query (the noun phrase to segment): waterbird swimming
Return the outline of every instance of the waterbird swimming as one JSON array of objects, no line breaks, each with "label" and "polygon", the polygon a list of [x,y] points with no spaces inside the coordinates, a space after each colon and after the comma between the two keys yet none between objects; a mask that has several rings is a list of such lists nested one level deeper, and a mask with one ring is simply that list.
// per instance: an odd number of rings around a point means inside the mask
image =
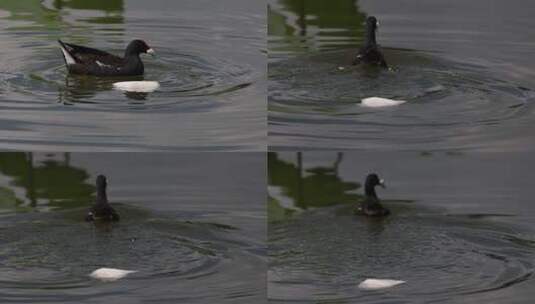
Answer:
[{"label": "waterbird swimming", "polygon": [[142,40],[137,39],[130,42],[127,47],[123,58],[103,51],[83,46],[68,43],[58,40],[65,62],[67,68],[70,73],[75,74],[101,76],[130,76],[143,75],[144,71],[144,66],[139,56],[142,53],[154,55],[154,50],[150,47]]},{"label": "waterbird swimming", "polygon": [[108,202],[106,190],[107,186],[107,178],[103,175],[98,175],[96,179],[97,196],[95,204],[90,208],[85,220],[88,221],[102,220],[103,221],[119,221],[120,217],[114,209]]},{"label": "waterbird swimming", "polygon": [[365,199],[361,202],[360,206],[357,210],[357,214],[360,214],[370,216],[385,216],[390,214],[389,210],[382,206],[378,197],[375,190],[376,186],[386,187],[384,180],[379,178],[379,176],[375,173],[371,173],[366,177],[365,186]]},{"label": "waterbird swimming", "polygon": [[375,16],[369,16],[366,21],[366,29],[365,44],[360,48],[356,57],[354,61],[353,60],[353,65],[364,63],[372,65],[377,65],[384,68],[389,68],[380,49],[376,41],[376,32],[378,28],[379,24]]}]

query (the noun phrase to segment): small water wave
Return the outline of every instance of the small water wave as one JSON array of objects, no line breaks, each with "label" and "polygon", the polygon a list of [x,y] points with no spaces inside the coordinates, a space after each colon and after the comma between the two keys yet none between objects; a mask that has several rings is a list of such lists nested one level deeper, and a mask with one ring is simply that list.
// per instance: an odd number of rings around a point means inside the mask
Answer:
[{"label": "small water wave", "polygon": [[[33,63],[31,71],[3,73],[0,77],[0,92],[4,94],[8,102],[29,102],[33,104],[42,106],[54,104],[74,105],[78,104],[98,108],[102,107],[119,109],[137,104],[149,104],[156,108],[169,105],[179,106],[183,103],[191,105],[192,100],[196,101],[200,110],[217,106],[216,100],[204,98],[200,103],[200,98],[228,93],[247,87],[251,84],[251,70],[247,67],[216,58],[202,58],[193,54],[177,53],[170,49],[160,49],[158,58],[145,58],[145,76],[112,78],[72,75],[68,75],[65,67],[59,60],[61,55],[52,52],[46,57],[50,60],[43,60],[38,63]],[[120,81],[131,81],[144,80],[156,81],[160,83],[160,88],[152,93],[119,92],[113,89],[113,83]]]},{"label": "small water wave", "polygon": [[[482,294],[512,286],[531,279],[534,268],[533,242],[528,240],[518,241],[521,235],[526,235],[513,226],[483,218],[477,219],[460,216],[422,215],[409,212],[397,210],[397,216],[382,220],[341,216],[331,209],[306,212],[289,221],[271,224],[269,231],[270,261],[269,289],[270,299],[283,302],[287,301],[307,303],[318,300],[329,302],[348,300],[364,303],[374,303],[382,300],[417,301],[435,301],[460,299],[466,296]],[[407,281],[392,292],[379,294],[358,290],[358,283],[369,277],[389,278]]]},{"label": "small water wave", "polygon": [[148,215],[138,210],[130,210],[123,205],[121,212],[129,216],[122,222],[112,224],[98,223],[85,223],[81,220],[82,210],[73,210],[62,212],[56,215],[48,214],[41,216],[20,214],[11,222],[4,217],[0,233],[0,285],[7,290],[64,289],[72,289],[89,287],[97,283],[88,276],[93,270],[103,267],[137,270],[126,279],[135,281],[160,280],[170,277],[174,280],[200,278],[218,273],[219,264],[228,257],[228,244],[220,234],[230,230],[215,224],[177,221],[163,218],[143,218]]},{"label": "small water wave", "polygon": [[[389,71],[359,67],[346,66],[352,54],[348,51],[323,52],[270,63],[269,80],[269,120],[272,145],[276,147],[287,147],[293,139],[295,146],[314,148],[328,147],[355,148],[377,148],[416,149],[424,147],[438,149],[447,147],[453,149],[480,148],[504,140],[513,132],[525,125],[533,111],[534,91],[493,75],[492,71],[482,66],[450,61],[408,50],[388,49],[384,51],[393,69]],[[361,99],[374,96],[408,101],[401,106],[390,109],[371,109],[358,106]]]}]

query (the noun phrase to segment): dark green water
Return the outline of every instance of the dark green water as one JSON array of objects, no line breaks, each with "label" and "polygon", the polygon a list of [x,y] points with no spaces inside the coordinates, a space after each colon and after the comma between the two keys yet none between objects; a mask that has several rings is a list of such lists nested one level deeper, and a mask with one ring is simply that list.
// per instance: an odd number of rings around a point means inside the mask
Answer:
[{"label": "dark green water", "polygon": [[[269,252],[268,297],[272,303],[428,303],[529,303],[533,297],[533,278],[535,251],[534,235],[535,211],[532,203],[535,192],[530,185],[534,177],[532,170],[526,165],[533,158],[527,153],[497,153],[479,154],[447,153],[395,153],[333,152],[273,153],[268,157],[268,244]],[[363,197],[363,183],[366,175],[375,172],[386,180],[386,189],[379,189],[378,194],[385,206],[392,211],[388,218],[371,218],[354,215],[354,211]],[[406,281],[403,285],[379,291],[362,291],[356,286],[367,278],[395,279]]]},{"label": "dark green water", "polygon": [[[124,153],[55,154],[1,153],[0,161],[0,303],[100,303],[104,302],[125,303],[260,303],[265,301],[266,250],[265,197],[265,154],[220,153],[182,154]],[[121,221],[110,225],[86,223],[84,218],[89,206],[94,202],[94,182],[96,174],[107,174],[110,201],[121,217]],[[92,270],[107,267],[139,271],[119,281],[103,283],[88,277]],[[240,174],[229,178],[227,174],[232,170],[239,170]]]},{"label": "dark green water", "polygon": [[[364,1],[342,0],[333,2],[294,0],[270,0],[268,9],[269,89],[269,145],[271,150],[312,149],[409,150],[414,151],[433,150],[514,151],[533,150],[534,79],[532,54],[535,47],[530,30],[534,25],[530,13],[530,5],[520,1],[505,2],[487,1],[449,1],[429,2],[416,0],[396,1]],[[364,38],[364,19],[374,14],[380,22],[377,38],[383,49],[387,61],[393,70],[387,71],[350,66],[351,62]],[[406,104],[390,108],[373,109],[360,106],[361,99],[374,96],[405,100]]]},{"label": "dark green water", "polygon": [[[77,0],[73,1],[5,0],[0,3],[0,37],[2,41],[2,55],[0,59],[0,125],[3,130],[0,140],[2,150],[107,151],[238,150],[261,150],[265,145],[265,4],[239,0],[232,0],[220,5],[205,1]],[[102,49],[121,56],[127,44],[134,38],[144,39],[157,53],[157,57],[143,56],[145,71],[144,77],[113,79],[67,76],[57,39]],[[159,81],[161,88],[150,94],[125,94],[112,88],[113,81],[142,80]]]}]

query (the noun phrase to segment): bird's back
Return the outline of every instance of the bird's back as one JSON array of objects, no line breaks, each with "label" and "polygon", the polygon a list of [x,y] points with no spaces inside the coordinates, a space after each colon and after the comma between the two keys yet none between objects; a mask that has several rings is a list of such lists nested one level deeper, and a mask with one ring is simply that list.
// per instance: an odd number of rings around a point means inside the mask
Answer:
[{"label": "bird's back", "polygon": [[[144,67],[142,61],[136,56],[125,58],[120,57],[101,50],[63,42],[60,39],[59,42],[63,50],[69,54],[65,54],[67,67],[70,73],[77,74],[103,76],[123,76],[142,75],[144,72]],[[67,56],[69,56],[73,59],[68,60]]]},{"label": "bird's back", "polygon": [[390,212],[390,211],[382,206],[382,205],[377,198],[374,198],[368,197],[361,203],[360,210],[364,215],[373,216],[385,216],[391,213]]},{"label": "bird's back", "polygon": [[387,67],[387,66],[386,62],[382,53],[379,49],[378,45],[374,44],[370,45],[367,45],[361,48],[357,56],[357,60],[364,63],[371,64],[376,64],[383,67]]},{"label": "bird's back", "polygon": [[115,209],[108,204],[100,203],[98,203],[93,206],[90,209],[89,217],[93,217],[88,220],[94,220],[99,219],[106,220],[117,221],[119,220],[119,216]]}]

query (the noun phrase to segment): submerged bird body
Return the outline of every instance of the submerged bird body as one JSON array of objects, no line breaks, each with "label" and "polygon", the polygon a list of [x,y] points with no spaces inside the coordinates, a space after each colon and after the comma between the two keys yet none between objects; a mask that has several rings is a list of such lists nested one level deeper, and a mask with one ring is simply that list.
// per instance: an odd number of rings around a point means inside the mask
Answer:
[{"label": "submerged bird body", "polygon": [[133,40],[127,47],[123,58],[111,54],[103,51],[87,47],[63,42],[58,40],[69,73],[83,75],[106,76],[131,76],[142,75],[144,72],[144,66],[139,56],[142,53],[153,54],[154,52],[143,40]]},{"label": "submerged bird body", "polygon": [[369,174],[366,179],[365,186],[365,200],[361,202],[360,208],[359,208],[357,213],[369,216],[385,216],[390,214],[389,210],[383,207],[376,193],[375,188],[378,185],[385,187],[384,180],[380,179],[376,174]]},{"label": "submerged bird body", "polygon": [[376,41],[376,33],[378,26],[378,22],[376,18],[371,16],[366,19],[366,40],[364,46],[361,47],[353,63],[355,65],[362,63],[373,65],[377,65],[387,69],[388,66],[381,51],[380,52],[379,46]]},{"label": "submerged bird body", "polygon": [[97,196],[96,203],[90,209],[85,219],[87,221],[103,220],[104,221],[117,221],[120,219],[117,213],[109,203],[107,197],[106,189],[107,185],[107,181],[105,176],[99,175],[96,180],[97,192]]}]

